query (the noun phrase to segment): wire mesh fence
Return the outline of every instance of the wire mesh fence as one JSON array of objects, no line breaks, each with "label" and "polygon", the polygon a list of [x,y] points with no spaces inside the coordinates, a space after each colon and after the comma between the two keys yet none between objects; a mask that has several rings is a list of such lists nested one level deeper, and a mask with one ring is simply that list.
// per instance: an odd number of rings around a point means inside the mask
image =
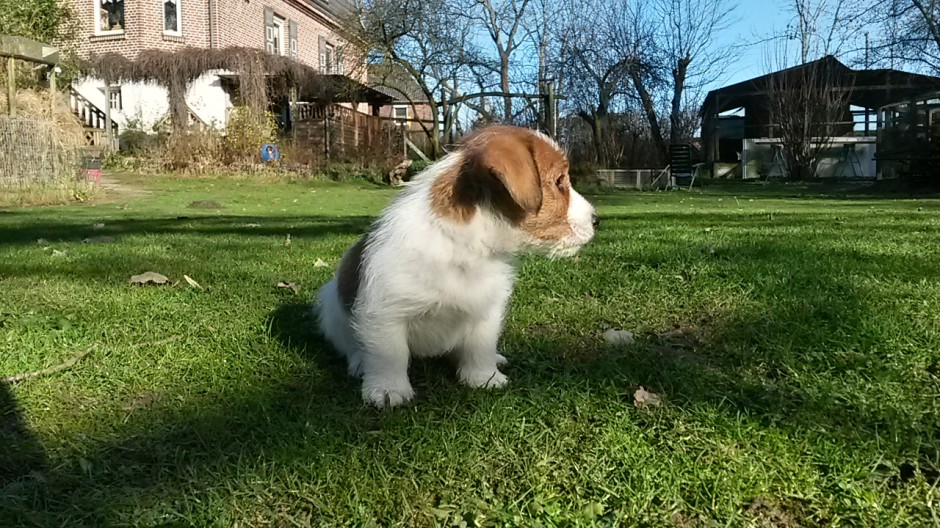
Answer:
[{"label": "wire mesh fence", "polygon": [[67,137],[63,137],[60,125],[46,117],[10,116],[0,116],[0,188],[22,188],[32,186],[75,182],[82,178],[83,170],[83,157],[81,148]]}]

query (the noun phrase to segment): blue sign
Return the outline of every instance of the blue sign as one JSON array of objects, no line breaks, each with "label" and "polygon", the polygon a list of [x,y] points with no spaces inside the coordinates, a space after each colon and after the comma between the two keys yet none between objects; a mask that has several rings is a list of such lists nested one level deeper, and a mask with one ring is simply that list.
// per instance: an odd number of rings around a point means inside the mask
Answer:
[{"label": "blue sign", "polygon": [[268,143],[269,144],[264,144],[261,148],[261,160],[265,162],[278,161],[280,158],[280,153],[278,148],[276,145]]}]

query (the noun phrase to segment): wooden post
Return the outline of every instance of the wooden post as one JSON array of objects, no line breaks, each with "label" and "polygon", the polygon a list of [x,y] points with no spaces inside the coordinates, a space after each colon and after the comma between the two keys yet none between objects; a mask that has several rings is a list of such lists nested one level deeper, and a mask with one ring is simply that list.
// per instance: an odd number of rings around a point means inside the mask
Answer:
[{"label": "wooden post", "polygon": [[50,95],[50,115],[54,120],[56,110],[57,88],[56,67],[53,67],[50,71],[49,83]]},{"label": "wooden post", "polygon": [[324,138],[325,156],[327,161],[331,160],[330,159],[330,133],[329,112],[327,107],[324,107],[323,119],[324,127]]},{"label": "wooden post", "polygon": [[[360,129],[362,122],[361,116],[358,110],[354,109],[352,113],[353,117],[354,135],[354,146],[357,150],[360,145]],[[354,107],[358,109],[358,103],[354,103]]]},{"label": "wooden post", "polygon": [[292,136],[296,136],[294,132],[296,125],[296,111],[298,103],[298,90],[296,86],[295,86],[290,89],[290,100],[288,112],[292,135]]},{"label": "wooden post", "polygon": [[8,93],[8,113],[11,117],[16,115],[16,87],[15,64],[15,60],[13,57],[9,57],[7,63],[7,69],[8,77],[7,81]]},{"label": "wooden post", "polygon": [[105,80],[104,95],[105,127],[104,135],[109,150],[113,149],[114,145],[114,141],[112,135],[112,123],[110,97],[111,94],[110,89],[110,82]]},{"label": "wooden post", "polygon": [[556,105],[554,90],[554,82],[549,82],[547,86],[547,104],[546,115],[549,135],[553,138],[557,138]]},{"label": "wooden post", "polygon": [[446,90],[442,87],[441,92],[442,111],[444,127],[443,134],[443,139],[446,144],[450,144],[453,142],[451,109],[448,103]]}]

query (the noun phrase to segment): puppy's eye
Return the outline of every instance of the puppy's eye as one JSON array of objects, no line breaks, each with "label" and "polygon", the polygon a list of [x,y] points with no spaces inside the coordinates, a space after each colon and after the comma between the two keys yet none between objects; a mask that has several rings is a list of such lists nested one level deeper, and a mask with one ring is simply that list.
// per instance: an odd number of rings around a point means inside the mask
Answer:
[{"label": "puppy's eye", "polygon": [[567,179],[565,175],[561,175],[563,176],[558,177],[555,182],[556,186],[559,190],[564,191],[567,187]]}]

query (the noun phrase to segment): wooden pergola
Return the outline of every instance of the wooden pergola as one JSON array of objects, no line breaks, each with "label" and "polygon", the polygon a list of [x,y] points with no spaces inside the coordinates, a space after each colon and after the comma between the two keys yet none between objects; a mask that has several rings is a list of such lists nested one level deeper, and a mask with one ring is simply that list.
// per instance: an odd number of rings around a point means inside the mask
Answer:
[{"label": "wooden pergola", "polygon": [[0,57],[7,58],[7,85],[8,113],[12,116],[16,116],[16,81],[15,60],[21,60],[50,67],[50,98],[51,102],[50,111],[54,113],[56,101],[56,75],[60,56],[57,48],[47,44],[19,36],[0,35]]}]

